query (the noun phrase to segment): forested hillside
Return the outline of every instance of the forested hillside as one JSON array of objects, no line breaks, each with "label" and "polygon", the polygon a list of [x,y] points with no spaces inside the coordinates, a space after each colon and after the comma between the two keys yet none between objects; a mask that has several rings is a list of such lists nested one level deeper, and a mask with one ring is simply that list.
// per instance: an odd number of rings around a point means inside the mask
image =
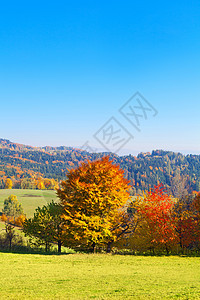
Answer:
[{"label": "forested hillside", "polygon": [[[10,177],[16,187],[20,187],[20,182],[26,178],[51,178],[59,180],[64,179],[68,169],[78,166],[83,161],[88,159],[93,160],[98,157],[102,157],[106,153],[89,153],[85,151],[68,147],[49,147],[39,148],[13,143],[7,140],[0,139],[0,187],[4,188],[6,179]],[[169,190],[173,192],[173,186],[182,183],[182,189],[186,188],[190,191],[200,191],[200,155],[185,155],[168,151],[157,150],[150,153],[140,153],[137,157],[132,155],[124,156],[120,156],[110,153],[111,158],[117,163],[119,163],[121,167],[125,172],[125,176],[129,179],[132,186],[133,193],[138,193],[162,182]]]}]

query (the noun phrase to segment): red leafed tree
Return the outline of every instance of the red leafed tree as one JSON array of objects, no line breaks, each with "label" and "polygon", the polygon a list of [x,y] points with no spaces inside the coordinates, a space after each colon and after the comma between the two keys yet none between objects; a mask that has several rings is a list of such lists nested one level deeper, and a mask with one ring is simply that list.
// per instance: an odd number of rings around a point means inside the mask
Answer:
[{"label": "red leafed tree", "polygon": [[170,246],[176,242],[177,238],[174,219],[172,215],[172,209],[174,203],[172,199],[165,191],[162,184],[157,185],[159,186],[155,186],[154,190],[144,193],[144,195],[139,197],[138,205],[137,209],[139,214],[141,215],[142,223],[145,224],[146,232],[143,233],[148,236],[149,242],[149,246],[153,248],[160,246],[164,246],[168,254]]}]

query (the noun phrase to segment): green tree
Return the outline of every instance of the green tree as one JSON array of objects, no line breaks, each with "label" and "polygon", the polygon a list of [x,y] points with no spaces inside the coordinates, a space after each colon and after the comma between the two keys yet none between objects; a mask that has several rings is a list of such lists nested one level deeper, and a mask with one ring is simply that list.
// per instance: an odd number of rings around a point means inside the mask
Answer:
[{"label": "green tree", "polygon": [[9,249],[11,252],[12,246],[12,242],[15,237],[16,237],[15,233],[14,226],[13,226],[10,224],[6,224],[5,227],[6,232],[5,236],[7,241],[8,239],[9,245]]},{"label": "green tree", "polygon": [[63,230],[63,224],[64,220],[61,218],[62,212],[62,207],[58,204],[52,201],[52,202],[41,208],[39,207],[37,208],[33,218],[26,219],[23,226],[23,230],[26,236],[37,239],[38,244],[44,244],[46,252],[48,251],[52,243],[57,243],[58,247],[58,251],[60,254],[62,244],[63,244],[65,233]]},{"label": "green tree", "polygon": [[31,178],[25,178],[21,180],[20,188],[23,189],[36,189],[36,186],[34,180]]},{"label": "green tree", "polygon": [[18,197],[14,195],[10,195],[7,199],[5,199],[4,203],[3,212],[7,217],[11,217],[16,218],[23,214],[23,209],[17,198]]}]

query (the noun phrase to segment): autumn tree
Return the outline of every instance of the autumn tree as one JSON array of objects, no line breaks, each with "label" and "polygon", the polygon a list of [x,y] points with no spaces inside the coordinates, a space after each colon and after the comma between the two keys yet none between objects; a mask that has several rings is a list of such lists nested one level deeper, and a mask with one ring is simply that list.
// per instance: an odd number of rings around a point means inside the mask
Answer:
[{"label": "autumn tree", "polygon": [[36,184],[34,179],[32,178],[23,178],[20,183],[20,188],[23,189],[36,189]]},{"label": "autumn tree", "polygon": [[5,189],[12,189],[13,183],[11,179],[9,178],[7,178],[5,182]]},{"label": "autumn tree", "polygon": [[180,246],[182,252],[184,252],[184,249],[189,247],[190,248],[194,247],[194,243],[195,244],[197,240],[196,235],[199,230],[197,230],[198,226],[197,227],[198,214],[196,210],[196,203],[197,205],[196,198],[194,202],[194,198],[191,194],[186,196],[182,197],[179,199],[174,203],[173,212],[173,216],[175,227],[175,229],[177,233],[178,238],[178,242]]},{"label": "autumn tree", "polygon": [[55,179],[51,179],[45,178],[44,181],[45,189],[52,190],[58,188],[58,186],[59,186],[57,181]]},{"label": "autumn tree", "polygon": [[58,252],[61,253],[61,247],[63,243],[65,235],[65,231],[63,229],[63,218],[61,218],[62,214],[62,207],[58,204],[52,201],[52,202],[48,204],[43,206],[42,208],[38,207],[35,212],[33,218],[26,219],[23,225],[23,230],[26,236],[36,239],[39,245],[44,244],[46,252],[48,251],[51,244],[56,242],[58,246]]},{"label": "autumn tree", "polygon": [[16,235],[15,233],[14,226],[13,226],[10,224],[6,224],[5,227],[6,232],[5,234],[6,240],[8,240],[9,244],[9,248],[10,252],[12,248],[12,242],[14,238],[15,240]]},{"label": "autumn tree", "polygon": [[7,199],[4,200],[4,204],[2,212],[8,217],[11,217],[16,218],[23,214],[23,209],[17,198],[18,197],[14,195],[10,195]]},{"label": "autumn tree", "polygon": [[188,177],[180,174],[180,170],[177,170],[175,174],[175,176],[170,179],[171,191],[172,194],[175,198],[182,199],[188,195],[189,185],[188,181]]},{"label": "autumn tree", "polygon": [[124,229],[124,212],[122,208],[127,202],[130,196],[128,192],[129,188],[128,181],[124,178],[124,174],[118,165],[115,165],[107,156],[92,162],[87,161],[77,168],[70,170],[67,175],[67,179],[61,183],[61,188],[57,190],[57,194],[63,207],[64,212],[63,217],[66,222],[65,228],[68,233],[68,242],[70,246],[83,246],[90,247],[94,251],[97,245],[108,245],[110,250],[111,243],[117,239],[121,234]]},{"label": "autumn tree", "polygon": [[139,239],[142,239],[142,235],[145,240],[146,246],[152,249],[160,247],[160,248],[164,247],[168,253],[170,248],[177,242],[177,238],[174,221],[172,214],[172,211],[174,203],[172,198],[166,193],[162,185],[161,184],[157,186],[156,185],[153,191],[146,191],[143,195],[138,197],[137,201],[135,201],[135,206],[139,215],[141,220],[138,228],[139,234]]},{"label": "autumn tree", "polygon": [[2,210],[1,221],[3,221],[5,224],[8,239],[11,235],[12,237],[12,228],[13,226],[22,227],[25,219],[26,218],[23,212],[23,209],[16,196],[14,195],[10,195],[4,202],[4,206]]},{"label": "autumn tree", "polygon": [[200,248],[200,194],[199,192],[193,200],[192,203],[193,216],[192,221],[192,229],[193,229],[192,233],[194,244],[194,245],[199,252]]},{"label": "autumn tree", "polygon": [[44,183],[42,179],[38,179],[37,185],[37,189],[42,190],[46,189],[45,188],[45,187]]},{"label": "autumn tree", "polygon": [[119,249],[128,249],[137,250],[133,248],[136,246],[135,239],[132,238],[136,236],[137,234],[138,238],[143,241],[143,238],[141,239],[141,232],[138,231],[141,227],[141,219],[142,221],[140,214],[138,214],[137,209],[136,202],[133,200],[127,204],[125,208],[124,218],[124,222],[120,221],[120,224],[119,224],[122,229],[118,235],[116,241],[113,245]]}]

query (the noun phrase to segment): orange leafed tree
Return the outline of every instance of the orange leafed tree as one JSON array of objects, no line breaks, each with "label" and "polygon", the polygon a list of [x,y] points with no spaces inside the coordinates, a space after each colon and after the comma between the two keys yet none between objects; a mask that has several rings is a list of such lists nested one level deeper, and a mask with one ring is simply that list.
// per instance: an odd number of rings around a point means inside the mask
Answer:
[{"label": "orange leafed tree", "polygon": [[108,244],[116,240],[123,230],[119,223],[124,219],[123,207],[129,199],[129,189],[128,180],[125,179],[123,172],[118,165],[115,165],[107,156],[92,162],[88,161],[77,168],[70,170],[67,175],[67,179],[61,183],[61,188],[56,191],[64,209],[64,213],[63,217],[66,222],[66,229],[69,233],[68,243],[72,246],[74,245],[84,245],[90,247],[94,250],[96,246]]}]

